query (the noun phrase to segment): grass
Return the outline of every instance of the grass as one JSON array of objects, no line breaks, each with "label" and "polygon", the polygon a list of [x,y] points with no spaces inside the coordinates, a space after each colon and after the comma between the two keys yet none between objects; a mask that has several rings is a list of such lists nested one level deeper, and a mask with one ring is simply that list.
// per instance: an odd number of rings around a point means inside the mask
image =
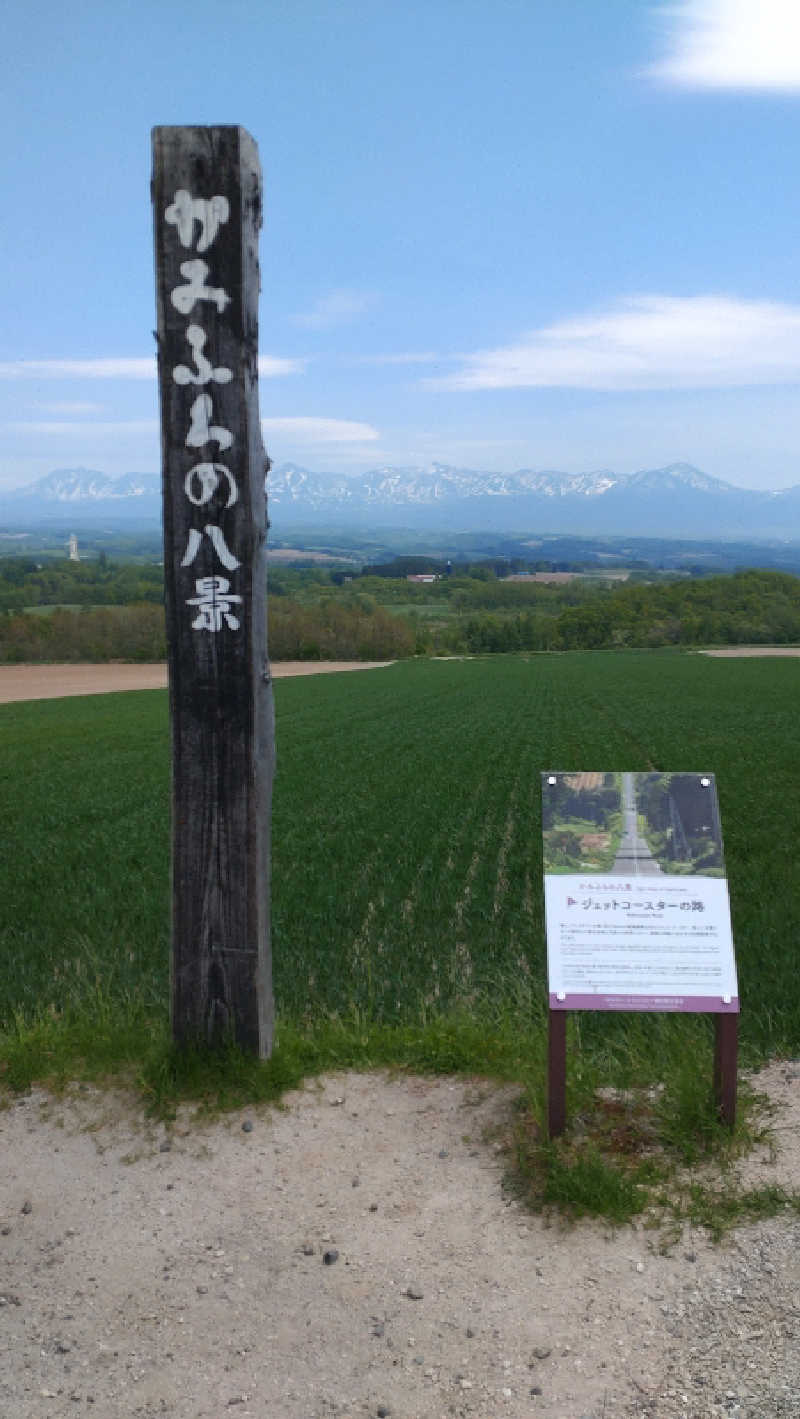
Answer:
[{"label": "grass", "polygon": [[[536,1212],[556,1212],[570,1220],[596,1215],[615,1225],[641,1217],[646,1226],[658,1227],[663,1250],[679,1238],[685,1226],[704,1227],[716,1241],[737,1224],[800,1209],[800,1193],[772,1185],[745,1190],[737,1183],[736,1162],[758,1145],[770,1149],[770,1101],[745,1082],[740,1083],[736,1128],[731,1131],[719,1121],[711,1088],[711,1040],[707,1019],[698,1016],[690,1036],[673,1030],[671,1039],[661,1030],[659,1063],[650,1072],[660,1082],[621,1088],[601,1077],[595,1061],[582,1059],[578,1089],[574,1090],[568,1131],[555,1141],[547,1138],[542,1081],[520,1093],[515,1113],[501,1135],[509,1165],[507,1188]],[[579,1017],[574,1016],[570,1026],[577,1035]]]},{"label": "grass", "polygon": [[[689,1218],[707,1205],[678,1180],[716,1161],[723,1173],[707,1188],[714,1217],[732,1207],[723,1174],[730,1143],[717,1127],[709,1097],[712,1040],[706,1017],[590,1014],[570,1017],[569,1135],[553,1147],[542,1142],[546,1012],[539,777],[541,769],[709,769],[718,777],[741,989],[743,1064],[800,1052],[800,1002],[795,965],[800,913],[795,843],[799,834],[797,713],[798,666],[788,661],[730,661],[657,653],[547,655],[398,665],[378,673],[283,681],[276,684],[278,761],[273,820],[273,949],[278,1028],[273,1060],[175,1055],[168,1040],[168,734],[166,694],[149,692],[5,706],[0,711],[0,804],[6,829],[0,869],[0,1080],[18,1090],[37,1080],[116,1077],[135,1084],[162,1115],[187,1098],[211,1108],[276,1097],[306,1076],[328,1068],[377,1066],[482,1075],[521,1083],[528,1122],[510,1142],[518,1184],[533,1205],[618,1218],[655,1208],[662,1193]],[[642,1106],[621,1116],[601,1101],[606,1090],[632,1091]],[[735,1146],[745,1147],[756,1125],[745,1109]],[[775,1195],[758,1205],[790,1206]]]}]

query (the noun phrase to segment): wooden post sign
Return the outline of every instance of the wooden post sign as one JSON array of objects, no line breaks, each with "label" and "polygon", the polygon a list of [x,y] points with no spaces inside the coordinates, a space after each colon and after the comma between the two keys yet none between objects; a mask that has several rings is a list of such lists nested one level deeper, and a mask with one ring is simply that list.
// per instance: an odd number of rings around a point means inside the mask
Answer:
[{"label": "wooden post sign", "polygon": [[257,380],[259,267],[258,240],[262,207],[260,166],[255,141],[239,126],[158,127],[153,130],[153,175],[158,357],[162,450],[165,588],[172,755],[172,1029],[175,1042],[217,1045],[230,1041],[265,1058],[271,1053],[273,1020],[269,934],[269,829],[274,740],[272,694],[266,646],[266,458],[261,438]]},{"label": "wooden post sign", "polygon": [[733,1126],[736,1107],[738,988],[716,787],[712,773],[542,773],[543,848],[549,996],[548,1086],[548,1128],[551,1138],[563,1132],[566,1119],[566,1012],[572,1010],[709,1012],[716,1020],[713,1086],[721,1118]]}]

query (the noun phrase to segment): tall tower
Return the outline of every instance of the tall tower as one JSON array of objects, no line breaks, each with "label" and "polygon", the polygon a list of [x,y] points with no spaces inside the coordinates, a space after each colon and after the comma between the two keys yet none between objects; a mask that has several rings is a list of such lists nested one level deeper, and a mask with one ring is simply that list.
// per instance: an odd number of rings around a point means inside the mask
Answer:
[{"label": "tall tower", "polygon": [[69,540],[69,560],[76,562],[80,561],[78,550],[78,542],[76,534],[71,534]]}]

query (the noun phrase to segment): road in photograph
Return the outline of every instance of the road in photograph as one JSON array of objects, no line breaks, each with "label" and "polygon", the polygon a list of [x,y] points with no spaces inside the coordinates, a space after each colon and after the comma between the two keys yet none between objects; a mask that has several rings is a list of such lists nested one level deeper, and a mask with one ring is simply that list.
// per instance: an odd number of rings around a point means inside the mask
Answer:
[{"label": "road in photograph", "polygon": [[622,773],[622,805],[624,830],[617,855],[614,862],[613,872],[627,875],[655,875],[661,873],[661,867],[653,857],[645,838],[639,829],[637,815],[634,781],[634,773]]}]

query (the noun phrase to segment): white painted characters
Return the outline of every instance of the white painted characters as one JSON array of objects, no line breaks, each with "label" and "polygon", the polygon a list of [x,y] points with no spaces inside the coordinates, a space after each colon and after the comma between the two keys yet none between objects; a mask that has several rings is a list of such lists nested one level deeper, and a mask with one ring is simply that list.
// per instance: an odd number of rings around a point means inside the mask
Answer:
[{"label": "white painted characters", "polygon": [[194,448],[201,447],[210,442],[217,442],[220,451],[230,448],[234,436],[224,427],[210,424],[213,406],[211,396],[207,394],[200,394],[193,402],[190,412],[190,428],[185,441],[186,446]]},{"label": "white painted characters", "polygon": [[171,293],[171,300],[174,307],[183,315],[189,315],[197,301],[208,301],[216,305],[218,313],[222,314],[232,299],[222,287],[209,287],[204,283],[210,268],[204,261],[198,259],[180,264],[180,273],[186,277],[187,284],[175,288]]},{"label": "white painted characters", "polygon": [[220,226],[227,223],[231,211],[227,197],[216,195],[210,199],[194,198],[186,189],[180,189],[176,193],[172,204],[166,209],[165,216],[167,223],[176,226],[181,244],[185,247],[191,247],[193,243],[195,222],[199,223],[201,231],[196,249],[200,253],[208,249],[216,237]]},{"label": "white painted characters", "polygon": [[198,615],[192,623],[192,629],[203,629],[215,632],[221,631],[223,620],[230,629],[238,629],[240,624],[238,617],[231,611],[232,604],[241,603],[242,597],[230,592],[230,582],[222,576],[199,578],[195,583],[197,595],[187,600],[187,604],[198,608]]},{"label": "white painted characters", "polygon": [[196,369],[194,373],[185,365],[179,365],[173,369],[173,380],[180,385],[192,384],[200,386],[213,382],[226,385],[233,378],[233,371],[226,367],[213,367],[202,352],[208,337],[199,325],[192,324],[187,327],[186,337],[192,349]]},{"label": "white painted characters", "polygon": [[[207,524],[202,531],[208,536],[219,560],[229,571],[233,571],[240,566],[240,562],[227,546],[222,530],[214,524]],[[190,529],[188,544],[181,563],[182,567],[191,565],[195,560],[202,543],[202,534],[196,529]]]},{"label": "white painted characters", "polygon": [[[208,199],[194,197],[187,189],[179,189],[164,213],[166,223],[175,227],[182,247],[206,252],[230,217],[229,199],[219,194]],[[225,576],[204,576],[195,581],[196,595],[187,599],[185,605],[198,608],[191,629],[217,633],[224,627],[238,631],[241,620],[232,608],[241,604],[243,597],[231,591],[231,583]],[[223,288],[209,283],[210,266],[199,258],[180,262],[179,271],[185,281],[170,292],[171,305],[183,316],[190,317],[198,305],[211,307],[210,319],[223,317],[232,299]],[[185,332],[194,364],[176,364],[171,372],[175,384],[185,387],[229,384],[233,378],[233,369],[214,365],[204,352],[209,334],[195,321],[188,324]],[[227,486],[226,511],[238,501],[239,491],[231,470],[222,463],[203,460],[194,464],[184,476],[184,492],[192,506],[205,508],[219,488]],[[215,442],[221,453],[233,445],[233,432],[213,421],[213,404],[210,392],[200,392],[191,402],[185,447],[200,450]],[[215,558],[230,573],[242,564],[228,545],[222,527],[209,522],[201,530],[191,527],[180,567],[193,566],[207,537]]]},{"label": "white painted characters", "polygon": [[204,506],[210,501],[218,487],[222,478],[227,479],[228,487],[228,497],[225,507],[229,508],[238,500],[238,488],[229,469],[220,463],[203,462],[194,465],[188,472],[184,481],[184,489],[189,500],[196,506]]}]

